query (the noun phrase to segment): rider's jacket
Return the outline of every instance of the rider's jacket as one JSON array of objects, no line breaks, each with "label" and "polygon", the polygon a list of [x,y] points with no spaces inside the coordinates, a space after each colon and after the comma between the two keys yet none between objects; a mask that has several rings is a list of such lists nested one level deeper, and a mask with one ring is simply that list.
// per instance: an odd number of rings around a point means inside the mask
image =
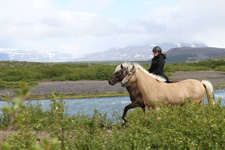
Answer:
[{"label": "rider's jacket", "polygon": [[150,69],[148,70],[149,72],[154,74],[157,75],[161,76],[165,78],[167,83],[169,83],[169,80],[164,73],[163,69],[164,67],[165,61],[162,55],[158,54],[160,55],[154,56],[154,58],[152,60]]}]

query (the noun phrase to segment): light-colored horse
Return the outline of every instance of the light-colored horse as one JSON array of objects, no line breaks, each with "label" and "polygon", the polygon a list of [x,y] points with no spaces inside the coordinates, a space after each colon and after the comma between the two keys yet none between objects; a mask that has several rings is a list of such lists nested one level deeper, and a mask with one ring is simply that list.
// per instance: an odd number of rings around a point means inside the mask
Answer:
[{"label": "light-colored horse", "polygon": [[143,68],[138,64],[135,64],[131,66],[130,71],[126,77],[121,82],[122,86],[128,86],[135,83],[137,84],[141,91],[146,109],[148,109],[151,107],[155,108],[156,110],[160,109],[158,105],[155,104],[159,103],[163,103],[167,101],[169,105],[182,105],[184,104],[184,100],[189,99],[191,100],[191,103],[200,103],[204,101],[204,96],[206,91],[209,104],[210,102],[210,97],[213,92],[213,88],[212,84],[208,81],[204,80],[200,82],[200,81],[192,79],[188,79],[180,82],[170,84],[162,82],[160,82],[161,78],[161,77],[153,75]]},{"label": "light-colored horse", "polygon": [[[141,107],[145,113],[145,107],[141,92],[138,87],[136,83],[134,83],[126,87],[128,92],[129,92],[130,99],[132,103],[128,105],[124,108],[124,113],[123,111],[122,119],[126,122],[128,121],[125,118],[127,111],[130,109],[138,107]],[[114,74],[110,77],[109,81],[108,81],[110,85],[114,85],[119,82],[120,82],[126,77],[130,70],[132,65],[129,63],[126,62],[122,64],[117,66]],[[167,81],[163,78],[159,78],[163,81],[161,82],[163,82]]]}]

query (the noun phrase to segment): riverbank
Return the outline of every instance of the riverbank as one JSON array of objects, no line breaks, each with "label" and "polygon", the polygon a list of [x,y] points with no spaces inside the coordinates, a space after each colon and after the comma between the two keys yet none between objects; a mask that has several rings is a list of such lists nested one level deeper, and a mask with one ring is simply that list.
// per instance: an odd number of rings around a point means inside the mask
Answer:
[{"label": "riverbank", "polygon": [[[30,97],[30,99],[48,99],[52,92],[53,93],[59,98],[61,94],[65,98],[77,98],[98,97],[120,96],[128,96],[128,93],[126,89],[127,88],[121,87],[120,83],[117,84],[113,86],[109,85],[107,80],[106,81],[81,80],[83,81],[65,81],[43,82],[39,82],[37,86],[33,87],[34,91]],[[221,89],[225,88],[225,72],[217,71],[206,71],[190,72],[178,71],[180,72],[175,72],[170,78],[170,80],[177,80],[181,81],[187,79],[191,79],[189,78],[200,80],[206,80],[210,81],[213,85],[215,90],[216,89]],[[3,90],[0,90],[1,100],[2,100],[6,99],[7,91],[10,93],[10,96],[15,96],[13,91],[15,91],[12,89],[7,89]]]},{"label": "riverbank", "polygon": [[224,89],[225,87],[225,72],[219,71],[197,71],[193,72],[185,71],[178,71],[174,73],[173,74],[170,78],[170,80],[176,80],[181,81],[187,79],[192,79],[201,80],[199,81],[203,80],[207,80],[211,82],[215,90],[216,89]]},{"label": "riverbank", "polygon": [[[61,97],[59,96],[63,95],[63,98],[79,98],[100,97],[121,96],[128,96],[128,92],[127,92],[126,88],[121,87],[121,84],[117,84],[113,86],[109,85],[108,81],[97,81],[87,80],[83,80],[81,81],[64,81],[44,82],[39,82],[37,86],[30,88],[33,90],[32,95],[28,98],[33,99],[48,99],[51,95],[53,92],[56,97]],[[5,100],[6,98],[7,92],[9,92],[10,96],[11,97],[15,96],[14,92],[14,89],[7,89],[3,90],[0,90],[1,100]]]}]

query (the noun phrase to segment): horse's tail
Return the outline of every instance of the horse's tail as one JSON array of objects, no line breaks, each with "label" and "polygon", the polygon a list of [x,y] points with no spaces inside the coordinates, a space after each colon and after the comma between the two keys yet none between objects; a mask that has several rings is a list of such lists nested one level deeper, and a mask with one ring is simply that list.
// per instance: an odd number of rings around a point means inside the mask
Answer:
[{"label": "horse's tail", "polygon": [[201,82],[202,82],[205,88],[207,96],[208,102],[209,105],[211,103],[211,99],[210,101],[212,94],[213,96],[213,86],[210,82],[206,80],[202,80]]}]

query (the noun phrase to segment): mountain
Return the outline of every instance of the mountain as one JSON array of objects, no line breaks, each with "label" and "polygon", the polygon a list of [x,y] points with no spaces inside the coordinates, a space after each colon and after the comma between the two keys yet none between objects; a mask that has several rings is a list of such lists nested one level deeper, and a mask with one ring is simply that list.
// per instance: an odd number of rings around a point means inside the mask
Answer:
[{"label": "mountain", "polygon": [[208,59],[225,56],[225,49],[208,47],[204,44],[192,43],[158,43],[154,44],[135,45],[122,48],[113,48],[100,52],[85,55],[85,56],[75,58],[75,57],[70,54],[55,52],[48,52],[32,50],[0,50],[0,61],[4,60],[5,61],[18,61],[41,62],[50,62],[81,61],[146,61],[150,60],[153,56],[152,52],[152,48],[157,45],[161,47],[163,51],[167,53],[167,57],[166,62],[169,63],[174,63],[185,62],[198,61]]},{"label": "mountain", "polygon": [[0,60],[10,60],[10,59],[9,55],[4,53],[0,53]]},{"label": "mountain", "polygon": [[188,62],[199,61],[203,60],[216,58],[225,56],[225,48],[221,48],[207,47],[181,47],[179,48],[173,48],[166,52],[167,56],[166,62],[169,63],[181,63]]},{"label": "mountain", "polygon": [[157,43],[155,44],[136,45],[135,45],[122,48],[112,48],[108,50],[100,52],[93,53],[85,55],[85,56],[74,59],[74,61],[145,61],[151,59],[153,56],[152,52],[152,48],[158,45],[162,48],[163,52],[165,52],[172,48],[183,47],[183,46],[196,47],[205,47],[207,46],[203,44],[193,43],[195,44],[183,43]]},{"label": "mountain", "polygon": [[0,61],[21,61],[38,62],[57,62],[68,61],[72,59],[74,59],[74,57],[71,57],[71,54],[62,53],[54,52],[47,52],[31,50],[0,50]]}]

